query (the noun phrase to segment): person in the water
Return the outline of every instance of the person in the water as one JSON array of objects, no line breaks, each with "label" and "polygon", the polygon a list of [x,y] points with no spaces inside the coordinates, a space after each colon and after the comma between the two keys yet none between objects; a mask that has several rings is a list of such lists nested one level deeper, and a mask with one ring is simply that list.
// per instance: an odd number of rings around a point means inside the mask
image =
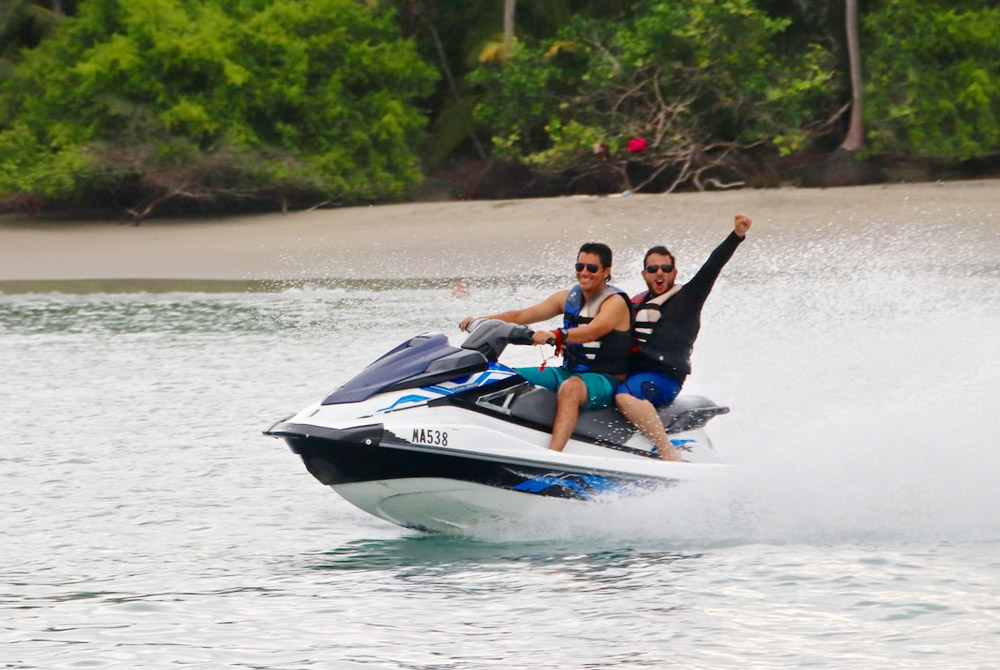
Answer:
[{"label": "person in the water", "polygon": [[[518,310],[512,310],[486,317],[524,325],[541,322],[563,314],[563,327],[553,331],[543,330],[535,331],[533,338],[535,345],[555,341],[557,353],[563,352],[563,366],[556,368],[535,367],[517,368],[518,372],[530,382],[557,392],[557,407],[549,448],[560,452],[565,446],[575,427],[581,408],[593,409],[607,407],[614,402],[615,389],[626,377],[631,340],[631,312],[627,294],[608,284],[611,275],[612,251],[606,244],[588,243],[580,247],[575,266],[577,284],[569,289],[558,291],[536,305]],[[468,317],[459,324],[463,331],[474,317]]]},{"label": "person in the water", "polygon": [[676,284],[677,268],[673,254],[665,246],[654,246],[647,251],[643,261],[642,276],[648,289],[632,298],[635,314],[633,330],[635,342],[627,380],[616,389],[615,402],[620,411],[654,444],[660,457],[665,460],[681,460],[680,454],[670,441],[656,410],[674,401],[691,369],[690,358],[699,329],[702,308],[719,274],[745,236],[751,225],[751,220],[743,215],[736,215],[733,232],[718,246],[691,280],[684,285]]}]

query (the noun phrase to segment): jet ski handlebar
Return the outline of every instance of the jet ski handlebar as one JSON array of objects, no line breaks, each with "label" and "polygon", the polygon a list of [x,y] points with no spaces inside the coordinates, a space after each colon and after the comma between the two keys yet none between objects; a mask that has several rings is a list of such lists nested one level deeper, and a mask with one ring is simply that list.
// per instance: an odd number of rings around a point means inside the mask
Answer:
[{"label": "jet ski handlebar", "polygon": [[500,320],[479,318],[473,320],[465,327],[469,335],[461,345],[462,349],[469,349],[477,351],[485,355],[487,359],[495,362],[507,344],[526,345],[533,344],[534,331],[523,325],[508,323]]}]

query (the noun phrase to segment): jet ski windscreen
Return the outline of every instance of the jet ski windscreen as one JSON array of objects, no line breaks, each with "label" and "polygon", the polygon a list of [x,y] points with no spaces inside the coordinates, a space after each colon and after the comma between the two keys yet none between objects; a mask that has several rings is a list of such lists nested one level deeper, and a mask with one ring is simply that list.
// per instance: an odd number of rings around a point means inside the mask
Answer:
[{"label": "jet ski windscreen", "polygon": [[405,342],[379,358],[324,399],[323,405],[357,402],[364,400],[384,390],[395,390],[429,385],[455,377],[487,369],[488,361],[481,353],[457,348],[450,345],[446,336],[438,333],[417,336]]}]

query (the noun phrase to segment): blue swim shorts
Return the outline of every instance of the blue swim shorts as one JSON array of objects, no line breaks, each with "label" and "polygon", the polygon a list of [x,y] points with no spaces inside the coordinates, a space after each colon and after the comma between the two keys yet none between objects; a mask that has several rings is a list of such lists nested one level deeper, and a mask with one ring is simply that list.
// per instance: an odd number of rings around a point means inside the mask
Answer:
[{"label": "blue swim shorts", "polygon": [[628,394],[641,399],[647,400],[658,408],[670,404],[680,392],[681,386],[675,379],[660,373],[647,371],[633,374],[617,387],[615,394]]},{"label": "blue swim shorts", "polygon": [[515,368],[517,372],[528,381],[534,385],[557,391],[559,387],[564,381],[572,376],[579,376],[584,383],[588,394],[588,403],[582,408],[587,409],[598,409],[610,406],[614,402],[615,386],[619,383],[617,379],[610,375],[592,372],[576,373],[561,367],[547,367],[543,370],[534,366]]}]

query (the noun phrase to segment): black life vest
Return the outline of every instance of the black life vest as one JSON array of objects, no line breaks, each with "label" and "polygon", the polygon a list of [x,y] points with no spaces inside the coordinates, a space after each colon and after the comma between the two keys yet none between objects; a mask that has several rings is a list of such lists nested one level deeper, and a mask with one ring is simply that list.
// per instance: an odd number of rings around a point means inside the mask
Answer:
[{"label": "black life vest", "polygon": [[644,359],[632,368],[651,369],[664,373],[682,383],[691,370],[690,360],[697,331],[692,333],[672,321],[659,321],[664,303],[682,289],[681,285],[674,285],[671,289],[658,296],[650,298],[648,291],[636,306],[633,330],[637,353]]},{"label": "black life vest", "polygon": [[[612,330],[597,340],[582,344],[566,344],[563,354],[563,367],[578,372],[597,372],[615,375],[627,372],[632,339],[630,332]],[[631,307],[628,296],[621,290],[609,285],[585,302],[582,290],[579,285],[575,285],[568,294],[564,308],[564,328],[569,329],[590,323],[596,317],[603,302],[617,294]]]}]

